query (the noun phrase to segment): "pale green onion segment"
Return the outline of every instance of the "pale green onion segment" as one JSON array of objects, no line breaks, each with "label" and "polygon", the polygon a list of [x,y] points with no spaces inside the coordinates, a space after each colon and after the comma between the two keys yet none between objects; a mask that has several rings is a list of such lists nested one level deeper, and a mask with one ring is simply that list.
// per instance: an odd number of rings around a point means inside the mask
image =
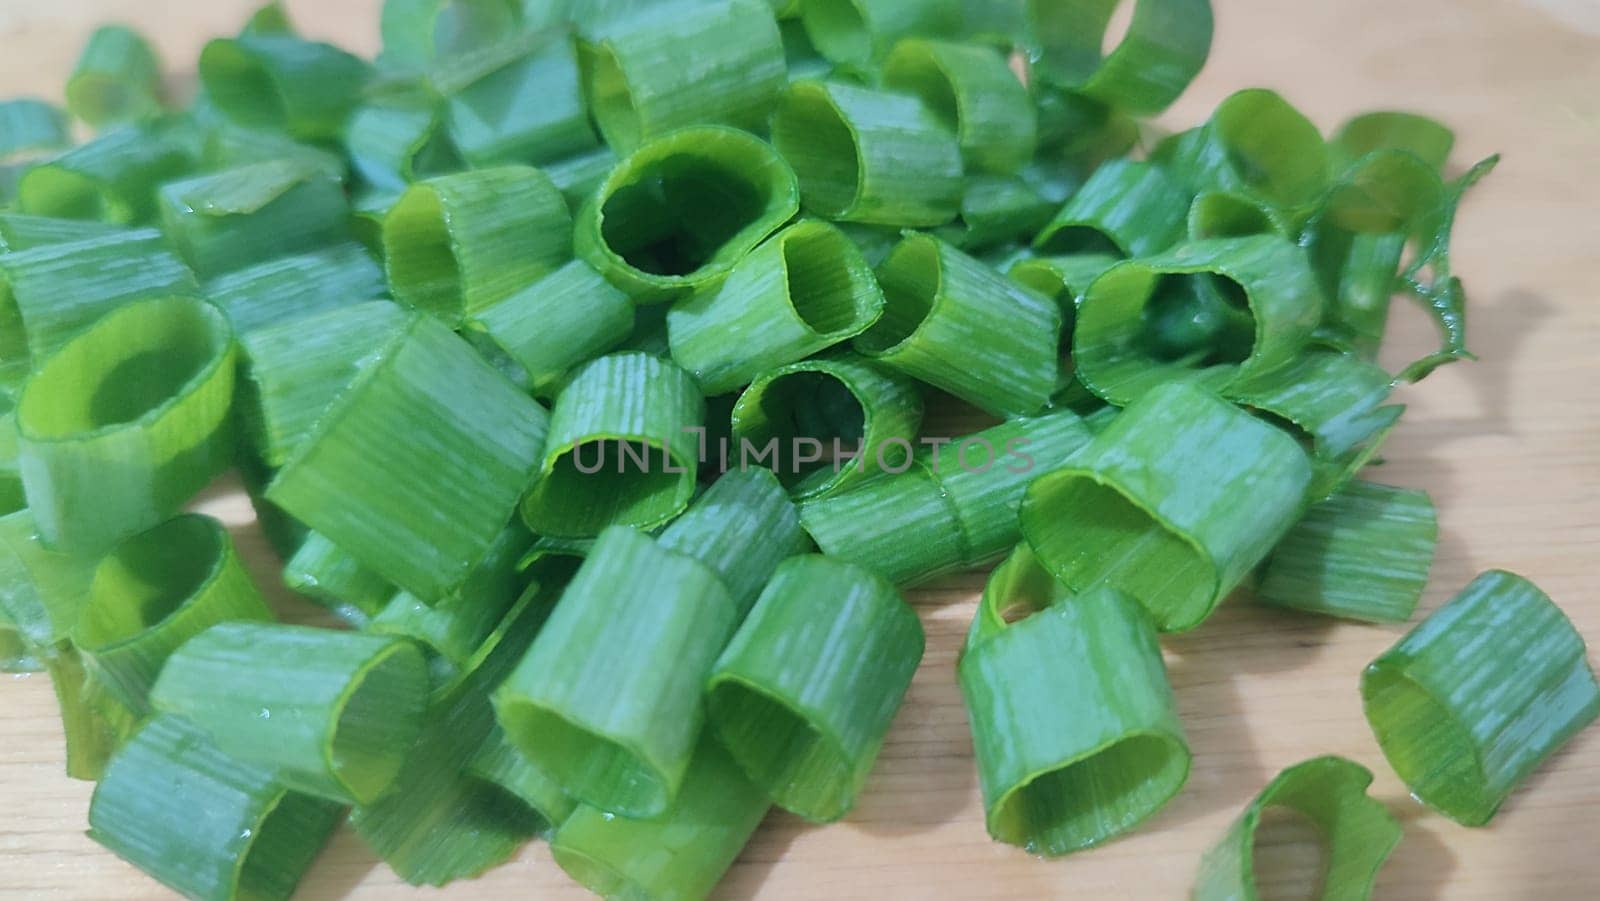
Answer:
[{"label": "pale green onion segment", "polygon": [[350,209],[339,179],[301,161],[281,160],[244,166],[218,173],[170,183],[160,190],[163,226],[168,238],[199,276],[211,277],[283,256],[312,251],[348,240]]},{"label": "pale green onion segment", "polygon": [[228,118],[242,125],[286,132],[299,141],[337,140],[370,75],[368,63],[327,44],[307,41],[291,35],[269,34],[214,40],[205,47],[199,59],[199,79],[212,103]]},{"label": "pale green onion segment", "polygon": [[160,64],[152,48],[138,33],[124,26],[108,25],[97,29],[91,35],[66,86],[67,107],[71,113],[96,128],[143,120],[159,115],[163,110]]},{"label": "pale green onion segment", "polygon": [[958,136],[961,152],[969,171],[1011,174],[1023,169],[1032,158],[1036,143],[1037,113],[1027,91],[1000,53],[989,47],[912,38],[897,45],[884,64],[883,79],[887,88],[915,95]]},{"label": "pale green onion segment", "polygon": [[659,546],[697,559],[719,576],[742,620],[781,561],[800,552],[807,544],[797,511],[772,473],[760,467],[727,472],[699,497],[691,509],[661,532]]},{"label": "pale green onion segment", "polygon": [[25,213],[66,218],[98,220],[120,224],[140,224],[149,220],[156,210],[156,192],[163,183],[188,173],[195,164],[193,152],[168,129],[150,125],[116,129],[27,170],[17,187],[18,208]]},{"label": "pale green onion segment", "polygon": [[591,150],[599,143],[589,120],[587,103],[583,95],[577,49],[573,36],[561,30],[516,34],[472,52],[439,62],[430,79],[444,97],[449,136],[467,163],[479,167],[517,163],[548,164]]}]

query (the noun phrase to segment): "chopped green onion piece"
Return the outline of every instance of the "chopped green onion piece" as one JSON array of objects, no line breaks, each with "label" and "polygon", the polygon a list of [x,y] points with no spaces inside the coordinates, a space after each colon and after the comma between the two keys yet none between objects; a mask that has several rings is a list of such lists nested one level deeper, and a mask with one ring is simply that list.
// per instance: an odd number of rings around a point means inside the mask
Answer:
[{"label": "chopped green onion piece", "polygon": [[258,163],[285,160],[294,160],[343,181],[349,177],[349,168],[344,157],[323,147],[300,143],[282,132],[246,127],[223,121],[208,129],[200,155],[201,167],[208,171],[218,171]]},{"label": "chopped green onion piece", "polygon": [[158,116],[163,111],[160,63],[155,52],[141,35],[122,25],[107,25],[96,29],[91,35],[66,86],[67,109],[94,128],[144,120]]},{"label": "chopped green onion piece", "polygon": [[1313,458],[1313,481],[1307,497],[1314,501],[1326,500],[1354,479],[1356,475],[1374,459],[1405,410],[1402,404],[1381,407],[1350,423],[1352,428],[1364,433],[1351,448],[1341,455],[1331,458]]},{"label": "chopped green onion piece", "polygon": [[469,345],[431,317],[414,313],[409,324],[384,346],[375,350],[355,381],[339,397],[268,487],[267,498],[350,553],[373,571],[427,602],[437,601],[463,581],[501,533],[532,475],[547,430],[548,414],[478,356]]},{"label": "chopped green onion piece", "polygon": [[146,223],[156,213],[158,187],[189,172],[195,163],[189,150],[170,132],[148,126],[115,130],[29,169],[18,185],[18,210],[29,214],[65,218],[99,220],[119,224]]},{"label": "chopped green onion piece", "polygon": [[1130,406],[1065,466],[1032,482],[1021,508],[1020,527],[1043,565],[1075,592],[1109,584],[1146,606],[1161,631],[1189,630],[1207,618],[1220,600],[1260,563],[1300,516],[1312,474],[1309,462],[1294,439],[1194,385],[1177,383],[1156,388]]},{"label": "chopped green onion piece", "polygon": [[829,497],[809,501],[801,507],[802,524],[825,554],[869,568],[900,586],[952,571],[981,564],[1004,552],[1020,540],[1017,511],[1029,483],[1041,473],[1055,471],[1091,441],[1091,434],[1075,414],[1062,410],[1032,419],[1019,419],[967,436],[934,443],[913,459],[879,464],[889,472]]},{"label": "chopped green onion piece", "polygon": [[68,644],[48,650],[42,661],[50,677],[61,715],[65,748],[65,769],[68,777],[88,781],[100,781],[113,754],[135,731],[141,719],[136,713],[108,690],[103,680],[87,669],[82,653]]},{"label": "chopped green onion piece", "polygon": [[1382,803],[1365,794],[1374,776],[1365,767],[1341,757],[1326,756],[1308,760],[1285,769],[1254,799],[1219,842],[1204,854],[1192,894],[1194,901],[1228,901],[1260,898],[1255,868],[1258,832],[1265,810],[1275,807],[1296,811],[1318,827],[1329,857],[1318,888],[1322,898],[1369,899],[1377,872],[1401,838],[1402,827]]},{"label": "chopped green onion piece", "polygon": [[1210,0],[1136,0],[1126,32],[1114,49],[1104,54],[1102,47],[1120,0],[1035,0],[1027,5],[1033,17],[1033,41],[1038,45],[1032,67],[1038,78],[1135,114],[1152,115],[1165,109],[1184,91],[1203,66],[1210,51],[1214,25]]},{"label": "chopped green onion piece", "polygon": [[396,593],[394,586],[382,577],[367,568],[325,536],[313,531],[309,532],[284,568],[283,581],[289,589],[309,598],[332,610],[344,620],[358,626],[363,625],[387,606]]},{"label": "chopped green onion piece", "polygon": [[67,118],[59,109],[44,101],[32,98],[17,98],[0,102],[0,160],[8,160],[15,156],[62,148],[71,145],[71,140]]},{"label": "chopped green onion piece", "polygon": [[1025,167],[1032,159],[1037,135],[1037,115],[1031,98],[1002,53],[988,47],[935,40],[909,39],[897,44],[883,66],[883,84],[888,89],[916,95],[958,137],[961,153],[969,172],[1013,174]]},{"label": "chopped green onion piece", "polygon": [[1073,593],[1042,566],[1027,542],[1018,544],[990,574],[986,581],[963,647],[972,648],[1002,632],[1011,624],[1073,597]]},{"label": "chopped green onion piece", "polygon": [[960,212],[957,221],[935,232],[950,243],[967,252],[986,250],[1029,239],[1048,222],[1057,205],[1042,194],[1032,182],[1020,176],[975,175],[966,178]]},{"label": "chopped green onion piece", "polygon": [[575,259],[554,272],[498,302],[474,313],[466,322],[469,331],[481,333],[522,368],[528,387],[539,396],[554,394],[570,370],[618,346],[632,333],[636,309],[630,298],[604,280],[589,264]]},{"label": "chopped green onion piece", "polygon": [[1378,111],[1355,116],[1340,126],[1330,144],[1337,158],[1350,163],[1378,150],[1392,149],[1408,151],[1436,170],[1442,170],[1447,162],[1455,141],[1454,133],[1441,123],[1422,115],[1398,111]]},{"label": "chopped green onion piece", "polygon": [[386,296],[387,288],[381,268],[364,248],[355,243],[345,243],[297,256],[286,257],[236,271],[207,282],[204,291],[206,298],[226,314],[237,334],[244,336],[264,327],[285,323],[316,313]]},{"label": "chopped green onion piece", "polygon": [[1246,89],[1223,100],[1206,124],[1172,139],[1155,152],[1156,159],[1197,190],[1214,189],[1236,194],[1259,203],[1293,224],[1301,223],[1329,184],[1330,174],[1329,150],[1317,127],[1278,94],[1266,89]]},{"label": "chopped green onion piece", "polygon": [[279,257],[311,251],[348,240],[350,210],[340,180],[298,161],[285,160],[251,165],[168,184],[161,189],[163,225],[166,235],[201,277],[219,275]]},{"label": "chopped green onion piece", "polygon": [[1214,238],[1235,238],[1263,234],[1281,234],[1289,237],[1291,229],[1275,209],[1258,201],[1244,196],[1223,191],[1205,191],[1194,197],[1187,216],[1187,233],[1190,240],[1197,241]]},{"label": "chopped green onion piece", "polygon": [[535,767],[506,737],[503,730],[497,723],[468,765],[468,774],[497,786],[521,800],[542,821],[536,832],[549,839],[579,807],[549,775]]},{"label": "chopped green onion piece", "polygon": [[1224,393],[1236,403],[1275,415],[1299,428],[1313,440],[1318,457],[1324,459],[1343,455],[1371,434],[1372,417],[1391,392],[1391,378],[1385,371],[1356,357],[1313,348],[1280,369],[1239,381]]},{"label": "chopped green onion piece", "polygon": [[583,49],[584,88],[595,121],[610,147],[625,154],[646,142],[688,125],[721,124],[756,129],[764,125],[780,90],[785,86],[786,68],[781,38],[770,6],[760,0],[731,0],[713,4],[654,4],[636,9],[630,16],[616,20]]},{"label": "chopped green onion piece", "polygon": [[24,509],[0,517],[0,612],[26,643],[47,653],[69,639],[93,579],[96,560],[52,551],[40,541],[38,526],[32,513]]},{"label": "chopped green onion piece", "polygon": [[1020,261],[1010,268],[1009,277],[1036,292],[1055,300],[1063,321],[1062,348],[1070,348],[1070,340],[1076,324],[1078,307],[1092,283],[1108,270],[1122,261],[1119,255],[1089,253],[1072,255],[1036,257]]},{"label": "chopped green onion piece", "polygon": [[717,125],[684,129],[647,143],[618,163],[577,216],[574,240],[577,254],[641,304],[677,300],[722,278],[737,262],[794,216],[800,203],[795,173],[773,147],[746,133]]},{"label": "chopped green onion piece", "polygon": [[851,353],[838,352],[785,366],[762,374],[740,395],[731,416],[734,453],[771,456],[770,466],[796,500],[810,500],[828,496],[903,462],[922,422],[924,402],[914,380]]},{"label": "chopped green onion piece", "polygon": [[34,216],[12,213],[0,213],[0,255],[24,251],[41,247],[103,237],[122,232],[122,227],[102,222]]},{"label": "chopped green onion piece", "polygon": [[1054,255],[1107,253],[1133,257],[1146,257],[1169,249],[1182,238],[1191,197],[1158,167],[1148,163],[1117,159],[1100,167],[1034,239],[1033,246],[1038,252]]},{"label": "chopped green onion piece", "polygon": [[1139,121],[1125,112],[1076,92],[1054,88],[1035,79],[1030,85],[1039,115],[1039,146],[1043,151],[1031,169],[1064,187],[1062,201],[1102,164],[1130,154],[1143,145],[1144,139]]},{"label": "chopped green onion piece", "polygon": [[[962,650],[957,673],[971,725],[989,835],[998,840],[1049,857],[1091,847],[1124,833],[1165,805],[1187,780],[1191,757],[1182,733],[1154,628],[1140,605],[1114,589],[1101,588],[1079,596],[1060,599],[1043,610],[996,631]],[[1009,564],[996,578],[1012,578]]]},{"label": "chopped green onion piece", "polygon": [[1404,622],[1409,620],[1424,589],[1434,556],[1438,531],[1434,505],[1426,492],[1354,480],[1328,499],[1313,506],[1272,551],[1251,594],[1269,605],[1370,622]]},{"label": "chopped green onion piece", "polygon": [[704,402],[691,377],[672,363],[642,353],[622,353],[596,359],[575,371],[555,403],[539,476],[521,506],[524,520],[535,534],[573,538],[592,537],[612,523],[648,528],[662,523],[682,512],[693,494],[698,466],[696,431],[704,422]]},{"label": "chopped green onion piece", "polygon": [[910,96],[834,82],[808,81],[790,85],[772,120],[773,142],[798,175],[802,200],[807,210],[823,218],[872,224],[913,227],[932,227],[950,222],[959,212],[963,189],[961,152],[955,136],[919,100]]},{"label": "chopped green onion piece", "polygon": [[804,0],[800,10],[801,20],[812,43],[823,56],[839,65],[863,69],[884,58],[902,38],[923,35],[937,35],[951,32],[960,22],[962,5],[952,0]]},{"label": "chopped green onion piece", "polygon": [[517,35],[444,62],[431,74],[435,87],[445,96],[449,133],[467,163],[476,168],[517,163],[546,164],[588,151],[598,145],[581,87],[577,49],[573,38],[565,29]]},{"label": "chopped green onion piece", "polygon": [[707,897],[740,853],[769,810],[770,802],[763,791],[746,778],[735,762],[709,733],[702,735],[675,802],[664,814],[650,820],[619,817],[594,806],[580,804],[551,839],[551,854],[564,871],[583,886],[606,897],[653,898],[688,901]]},{"label": "chopped green onion piece", "polygon": [[544,586],[564,587],[593,546],[593,539],[562,539],[543,537],[536,540],[518,563],[518,569],[527,575],[531,580]]},{"label": "chopped green onion piece", "polygon": [[495,728],[495,716],[488,694],[517,665],[544,621],[549,609],[527,596],[518,603],[451,682],[433,693],[420,739],[411,748],[391,790],[374,803],[355,807],[350,819],[357,833],[401,878],[414,885],[443,885],[456,879],[471,878],[503,862],[543,827],[542,818],[515,794],[465,771]]},{"label": "chopped green onion piece", "polygon": [[571,218],[564,200],[548,177],[532,167],[511,166],[438,177],[410,187],[384,219],[383,238],[391,291],[400,303],[435,314],[452,326],[465,316],[498,302],[558,268],[571,257]]},{"label": "chopped green onion piece", "polygon": [[[400,71],[423,69],[439,60],[452,59],[517,30],[522,4],[517,0],[388,0],[383,5],[379,24],[383,47],[378,63],[385,68]],[[539,5],[563,8],[569,0]]]},{"label": "chopped green onion piece", "polygon": [[817,823],[837,820],[850,810],[866,780],[923,653],[924,638],[919,619],[887,581],[855,565],[810,554],[789,559],[780,565],[747,619],[716,664],[707,686],[707,716],[710,727],[747,775],[781,806]]},{"label": "chopped green onion piece", "polygon": [[739,262],[719,288],[705,291],[672,307],[667,320],[673,360],[694,376],[707,396],[722,394],[748,384],[764,371],[792,363],[861,334],[881,317],[884,303],[882,290],[858,248],[846,235],[828,223],[807,220],[785,228]]},{"label": "chopped green onion piece", "polygon": [[1484,573],[1365,668],[1361,684],[1364,710],[1387,760],[1419,800],[1465,826],[1484,826],[1514,789],[1560,746],[1600,715],[1600,689],[1587,661],[1584,640],[1564,614],[1535,584],[1505,570]]},{"label": "chopped green onion piece", "polygon": [[133,303],[107,316],[56,354],[31,378],[18,404],[21,467],[29,501],[46,544],[91,555],[107,549],[123,538],[164,521],[232,462],[234,447],[229,415],[235,379],[235,346],[223,315],[202,302],[183,299],[157,299]]},{"label": "chopped green onion piece", "polygon": [[211,41],[200,54],[199,73],[201,85],[218,110],[238,124],[281,131],[301,141],[335,141],[340,136],[351,112],[358,104],[370,74],[369,64],[331,45],[303,40],[291,35],[257,34]]},{"label": "chopped green onion piece", "polygon": [[910,233],[876,271],[887,303],[883,317],[854,343],[857,351],[974,404],[995,415],[1016,416],[1036,413],[1047,404],[1059,377],[1058,349],[1062,317],[1055,303],[932,236]]},{"label": "chopped green onion piece", "polygon": [[339,802],[367,803],[384,792],[400,770],[407,750],[419,735],[428,691],[427,670],[421,650],[408,641],[381,636],[297,626],[240,622],[217,624],[186,642],[167,660],[150,693],[150,704],[158,712],[183,716],[206,732],[222,752],[273,769],[279,782],[293,789]]},{"label": "chopped green onion piece", "polygon": [[463,169],[462,159],[447,134],[442,101],[429,92],[419,90],[411,92],[400,91],[365,104],[354,111],[345,129],[343,141],[353,168],[369,186],[377,190],[402,191],[414,181]]},{"label": "chopped green onion piece", "polygon": [[578,212],[608,178],[618,162],[617,156],[609,147],[602,145],[594,149],[545,165],[545,172],[561,192],[571,210]]},{"label": "chopped green onion piece", "polygon": [[245,35],[295,34],[295,29],[283,4],[284,0],[271,0],[253,13],[240,33]]},{"label": "chopped green onion piece", "polygon": [[272,621],[272,615],[239,558],[231,539],[221,523],[204,516],[187,513],[123,541],[98,566],[71,639],[86,654],[90,670],[121,701],[136,712],[148,711],[147,695],[168,657],[189,639],[217,623],[235,620]]},{"label": "chopped green onion piece", "polygon": [[695,503],[693,507],[664,530],[657,540],[661,548],[697,559],[720,577],[742,620],[783,559],[800,552],[807,543],[797,512],[773,474],[763,468],[733,470],[720,477]]},{"label": "chopped green onion piece", "polygon": [[704,680],[735,627],[737,610],[717,573],[692,557],[664,549],[646,535],[618,525],[605,530],[521,664],[494,696],[498,717],[508,737],[538,767],[553,776],[573,797],[613,813],[647,819],[667,812],[684,781],[703,718]]},{"label": "chopped green onion piece", "polygon": [[1078,376],[1087,387],[1112,404],[1125,405],[1158,385],[1189,378],[1218,391],[1272,371],[1298,358],[1322,317],[1323,300],[1303,251],[1282,237],[1265,235],[1243,238],[1201,241],[1115,267],[1094,281],[1080,303],[1072,347]]}]

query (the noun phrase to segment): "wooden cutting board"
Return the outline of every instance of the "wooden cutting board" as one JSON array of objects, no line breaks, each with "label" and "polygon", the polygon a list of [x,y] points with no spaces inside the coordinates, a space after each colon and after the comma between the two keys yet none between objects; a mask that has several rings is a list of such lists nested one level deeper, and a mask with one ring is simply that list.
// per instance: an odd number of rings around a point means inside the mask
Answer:
[{"label": "wooden cutting board", "polygon": [[[1457,165],[1503,151],[1505,162],[1468,202],[1457,238],[1457,267],[1472,295],[1471,342],[1482,361],[1449,367],[1400,395],[1411,408],[1371,479],[1429,490],[1439,507],[1442,542],[1422,611],[1435,609],[1481,570],[1498,566],[1526,574],[1548,590],[1591,640],[1600,641],[1600,354],[1600,8],[1591,0],[1217,0],[1218,32],[1210,66],[1164,121],[1175,128],[1198,122],[1229,92],[1247,86],[1277,87],[1328,131],[1350,114],[1373,108],[1411,108],[1441,117],[1458,129]],[[1583,733],[1534,776],[1488,828],[1467,830],[1419,807],[1386,765],[1359,711],[1357,674],[1404,629],[1341,624],[1232,603],[1195,633],[1166,640],[1171,676],[1194,755],[1191,783],[1175,801],[1136,833],[1096,850],[1049,863],[990,841],[984,833],[970,741],[952,666],[983,578],[975,573],[911,593],[929,635],[927,656],[859,807],[840,824],[818,829],[780,812],[771,815],[719,890],[725,897],[982,897],[1185,898],[1200,854],[1276,771],[1308,757],[1335,752],[1361,761],[1378,775],[1373,791],[1405,822],[1406,836],[1379,878],[1379,898],[1571,899],[1593,897],[1600,882],[1600,728]],[[48,679],[38,675],[0,678],[0,896],[35,898],[158,898],[166,891],[83,836],[91,786],[63,776],[61,734]],[[0,95],[36,94],[57,99],[84,38],[96,23],[118,19],[154,37],[179,78],[187,79],[205,39],[235,30],[256,0],[2,0],[0,11]],[[341,831],[307,877],[301,898],[403,898],[409,891],[347,831]],[[583,897],[535,843],[507,865],[441,894],[464,899]],[[289,0],[303,31],[369,55],[376,49],[379,0]],[[201,508],[227,521],[264,584],[273,585],[275,567],[241,495],[225,488],[209,492]],[[1395,362],[1433,340],[1422,318],[1405,314],[1395,326]]]}]

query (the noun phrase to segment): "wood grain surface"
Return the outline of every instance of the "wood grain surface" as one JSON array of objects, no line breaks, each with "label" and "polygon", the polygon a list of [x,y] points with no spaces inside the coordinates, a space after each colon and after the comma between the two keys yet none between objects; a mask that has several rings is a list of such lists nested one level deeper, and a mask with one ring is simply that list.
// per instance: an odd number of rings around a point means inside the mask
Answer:
[{"label": "wood grain surface", "polygon": [[[1218,33],[1210,65],[1164,121],[1176,128],[1199,121],[1230,91],[1255,84],[1278,88],[1329,131],[1349,114],[1375,107],[1408,107],[1441,117],[1458,129],[1457,167],[1500,150],[1505,163],[1470,199],[1457,237],[1457,267],[1472,293],[1471,342],[1482,361],[1452,366],[1401,394],[1410,409],[1372,479],[1429,490],[1439,507],[1442,543],[1421,611],[1432,611],[1482,569],[1503,566],[1542,584],[1591,640],[1600,641],[1600,450],[1600,177],[1600,44],[1594,0],[1217,0]],[[974,573],[910,594],[928,630],[928,653],[859,807],[843,823],[815,829],[782,812],[771,815],[718,891],[725,897],[979,897],[1178,898],[1186,896],[1198,859],[1243,805],[1281,768],[1320,753],[1346,754],[1375,770],[1374,790],[1406,824],[1405,838],[1379,878],[1378,898],[1578,899],[1595,897],[1600,883],[1600,728],[1581,734],[1529,781],[1488,828],[1464,829],[1418,806],[1384,762],[1359,710],[1357,674],[1404,630],[1350,625],[1231,603],[1197,632],[1165,640],[1173,684],[1194,755],[1193,774],[1183,794],[1133,835],[1051,863],[989,841],[983,830],[971,745],[952,666],[983,576]],[[158,898],[166,891],[83,836],[91,786],[63,776],[61,734],[48,679],[38,674],[0,681],[0,896],[35,898]],[[102,20],[128,21],[154,37],[181,83],[207,37],[235,30],[255,0],[0,0],[0,94],[57,97],[83,39]],[[301,898],[407,898],[410,891],[344,829],[306,877]],[[424,895],[469,899],[583,897],[534,843],[509,863],[479,879]],[[379,0],[289,0],[304,31],[366,53],[375,51]],[[225,485],[210,491],[199,506],[228,522],[256,571],[289,611],[295,603],[276,589],[275,567],[242,497]],[[1394,362],[1433,340],[1425,321],[1397,315]]]}]

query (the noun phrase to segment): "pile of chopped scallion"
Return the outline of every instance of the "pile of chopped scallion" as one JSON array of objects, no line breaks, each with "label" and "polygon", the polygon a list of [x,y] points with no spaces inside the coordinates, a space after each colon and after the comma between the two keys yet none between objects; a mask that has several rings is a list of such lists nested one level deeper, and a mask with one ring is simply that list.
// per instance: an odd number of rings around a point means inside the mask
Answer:
[{"label": "pile of chopped scallion", "polygon": [[[0,103],[0,656],[10,671],[48,671],[60,702],[70,776],[98,781],[87,818],[93,839],[187,897],[285,898],[342,819],[405,881],[437,885],[481,874],[539,836],[571,877],[600,894],[633,898],[700,898],[712,890],[773,804],[819,823],[841,819],[859,796],[924,651],[923,629],[899,589],[940,575],[995,563],[958,664],[990,835],[1046,857],[1089,848],[1134,828],[1182,790],[1191,764],[1158,636],[1199,627],[1234,590],[1304,613],[1391,624],[1411,619],[1433,558],[1437,522],[1427,494],[1359,478],[1401,416],[1390,389],[1468,354],[1449,241],[1460,200],[1495,160],[1458,172],[1445,126],[1401,111],[1357,116],[1328,137],[1273,91],[1241,90],[1192,130],[1159,136],[1143,119],[1167,108],[1205,63],[1213,28],[1208,0],[1140,0],[1121,44],[1101,52],[1116,0],[388,0],[376,63],[300,36],[277,4],[202,51],[198,97],[174,108],[147,41],[116,25],[93,34],[66,88],[67,111],[27,98]],[[1498,570],[1481,576],[1364,670],[1361,699],[1383,753],[1419,800],[1464,825],[1482,825],[1535,767],[1600,711],[1582,640],[1551,600],[1524,578]],[[1265,807],[1292,807],[1324,828],[1328,897],[1363,898],[1402,831],[1357,763],[1324,756],[1283,771],[1198,864],[1197,899],[1254,898],[1254,834]],[[228,469],[239,471],[294,591],[330,610],[343,628],[278,624],[220,522],[183,509]],[[1439,324],[1442,346],[1395,374],[1375,363],[1393,296],[1415,299]],[[970,436],[924,435],[923,407],[956,398],[996,423]]]}]

